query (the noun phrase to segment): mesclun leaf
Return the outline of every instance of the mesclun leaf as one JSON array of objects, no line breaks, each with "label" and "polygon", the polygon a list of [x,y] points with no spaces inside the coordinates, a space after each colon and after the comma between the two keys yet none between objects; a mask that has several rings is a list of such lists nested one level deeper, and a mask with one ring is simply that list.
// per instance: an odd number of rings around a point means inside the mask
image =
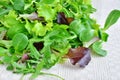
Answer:
[{"label": "mesclun leaf", "polygon": [[7,32],[7,34],[8,38],[12,39],[13,38],[15,34],[20,33],[27,33],[27,31],[24,26],[18,24],[18,26],[14,26],[9,28]]},{"label": "mesclun leaf", "polygon": [[[11,5],[9,5],[10,1],[8,0],[1,0],[0,3],[0,17],[4,16],[6,14],[12,9]],[[3,9],[3,7],[4,7],[4,8]]]},{"label": "mesclun leaf", "polygon": [[2,47],[0,47],[0,57],[6,55],[6,53],[8,53],[7,49],[5,49]]},{"label": "mesclun leaf", "polygon": [[74,66],[77,62],[78,63],[80,67],[85,67],[89,62],[91,60],[90,51],[88,48],[83,47],[80,47],[76,48],[71,48],[68,53],[67,55],[70,59],[71,62]]},{"label": "mesclun leaf", "polygon": [[56,0],[41,0],[41,3],[51,4]]},{"label": "mesclun leaf", "polygon": [[40,61],[37,65],[36,68],[36,72],[34,73],[33,74],[31,77],[33,79],[37,77],[42,69],[44,65],[44,61]]},{"label": "mesclun leaf", "polygon": [[15,10],[23,10],[25,5],[24,0],[12,0],[13,4]]},{"label": "mesclun leaf", "polygon": [[30,57],[35,58],[37,61],[39,59],[40,55],[40,54],[37,50],[33,45],[32,42],[29,42],[30,53]]},{"label": "mesclun leaf", "polygon": [[21,33],[19,33],[15,35],[12,40],[12,44],[14,47],[16,51],[21,51],[25,49],[28,44],[28,38],[25,34]]},{"label": "mesclun leaf", "polygon": [[108,16],[107,18],[103,29],[106,30],[112,25],[115,24],[120,17],[120,10],[115,10],[111,11],[111,12]]},{"label": "mesclun leaf", "polygon": [[46,21],[48,21],[54,19],[55,19],[56,11],[55,9],[50,6],[46,4],[47,5],[41,4],[38,9],[38,16],[43,17],[44,17]]},{"label": "mesclun leaf", "polygon": [[12,41],[6,40],[0,40],[0,47],[3,47],[9,49],[12,45]]},{"label": "mesclun leaf", "polygon": [[34,25],[34,23],[30,23],[27,19],[26,22],[25,27],[29,33],[30,34],[32,35],[32,29]]},{"label": "mesclun leaf", "polygon": [[107,40],[109,35],[105,32],[103,30],[99,29],[98,31],[98,35],[100,39],[106,42]]},{"label": "mesclun leaf", "polygon": [[90,4],[92,0],[83,0],[86,4]]},{"label": "mesclun leaf", "polygon": [[32,30],[36,35],[40,36],[44,36],[46,33],[46,29],[42,24],[37,22],[36,24],[35,22],[34,28],[33,26]]},{"label": "mesclun leaf", "polygon": [[[13,26],[20,23],[19,22],[19,21],[16,20],[17,16],[15,13],[16,12],[12,10],[7,14],[9,15],[5,15],[3,19],[2,17],[0,20],[2,24],[6,27],[8,27],[8,28]],[[13,24],[13,22],[14,22],[14,23]]]},{"label": "mesclun leaf", "polygon": [[85,28],[83,24],[82,25],[80,20],[75,20],[71,22],[70,26],[70,30],[74,32],[78,35],[82,32]]},{"label": "mesclun leaf", "polygon": [[58,13],[57,18],[57,23],[62,24],[68,24],[67,18],[66,18],[64,13],[63,12],[59,12],[61,13]]},{"label": "mesclun leaf", "polygon": [[94,37],[95,33],[93,29],[87,29],[85,30],[84,30],[80,33],[79,38],[81,41],[86,42],[90,41],[93,37]]},{"label": "mesclun leaf", "polygon": [[0,9],[0,17],[9,12],[11,10],[9,9]]},{"label": "mesclun leaf", "polygon": [[96,41],[92,46],[93,51],[97,54],[101,56],[106,56],[107,55],[107,51],[102,49],[102,41]]}]

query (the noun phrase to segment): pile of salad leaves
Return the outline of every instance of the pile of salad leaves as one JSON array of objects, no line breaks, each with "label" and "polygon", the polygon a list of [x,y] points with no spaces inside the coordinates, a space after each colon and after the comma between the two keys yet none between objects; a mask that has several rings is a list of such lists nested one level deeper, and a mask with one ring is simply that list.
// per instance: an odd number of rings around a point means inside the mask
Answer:
[{"label": "pile of salad leaves", "polygon": [[105,31],[119,19],[120,15],[120,10],[114,10],[109,14],[107,19],[103,28],[101,28],[99,24],[97,24],[96,20],[90,17],[91,14],[97,10],[92,6],[91,1],[92,0],[0,0],[0,63],[2,64],[6,64],[7,66],[7,70],[11,70],[15,73],[20,73],[24,74],[33,73],[32,78],[36,77],[40,74],[44,74],[41,69],[48,69],[55,65],[56,64],[61,62],[65,60],[66,59],[70,59],[70,61],[73,65],[77,64],[81,67],[84,67],[90,62],[91,58],[91,51],[89,50],[92,50],[97,54],[101,56],[106,56],[107,52],[106,51],[102,49],[102,43],[107,41],[108,35]]}]

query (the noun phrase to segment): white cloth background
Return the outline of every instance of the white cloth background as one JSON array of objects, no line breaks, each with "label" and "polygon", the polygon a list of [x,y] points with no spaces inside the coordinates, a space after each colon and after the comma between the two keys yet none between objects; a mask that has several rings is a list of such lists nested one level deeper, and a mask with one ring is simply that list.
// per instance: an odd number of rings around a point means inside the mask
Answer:
[{"label": "white cloth background", "polygon": [[[57,74],[65,78],[65,80],[120,80],[120,19],[117,23],[110,28],[109,29],[107,32],[109,33],[109,37],[108,42],[104,43],[104,50],[105,48],[108,52],[108,55],[106,57],[92,56],[92,59],[88,66],[86,68],[82,69],[76,66],[72,66],[69,62],[67,62],[64,64],[59,64],[55,66],[51,69],[46,72],[48,72]],[[106,18],[109,12],[114,9],[119,9],[120,11],[120,0],[93,0],[93,4],[96,9],[97,7],[97,12],[94,13],[93,17],[97,19],[98,23],[102,26],[103,26]],[[22,75],[13,74],[12,72],[6,71],[6,67],[2,65],[0,65],[0,80],[19,80],[21,76]],[[58,78],[47,76],[39,76],[36,80],[59,80]],[[28,80],[28,76],[26,76],[24,80]]]}]

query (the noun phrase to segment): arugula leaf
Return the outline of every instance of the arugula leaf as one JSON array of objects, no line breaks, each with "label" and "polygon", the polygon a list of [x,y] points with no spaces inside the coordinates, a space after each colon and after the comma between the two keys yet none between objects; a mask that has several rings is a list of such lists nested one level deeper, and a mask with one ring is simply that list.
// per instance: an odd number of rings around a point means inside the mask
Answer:
[{"label": "arugula leaf", "polygon": [[37,64],[35,73],[32,74],[31,79],[33,79],[37,77],[42,69],[44,64],[44,61],[41,61]]},{"label": "arugula leaf", "polygon": [[107,18],[103,29],[106,30],[111,26],[117,22],[117,21],[120,17],[120,10],[115,10],[111,11]]},{"label": "arugula leaf", "polygon": [[101,56],[106,56],[107,55],[107,51],[102,49],[102,43],[104,42],[100,41],[96,41],[92,46],[93,51],[97,54]]},{"label": "arugula leaf", "polygon": [[31,57],[36,59],[37,61],[39,59],[40,55],[40,54],[35,47],[34,47],[32,42],[29,42],[30,54]]}]

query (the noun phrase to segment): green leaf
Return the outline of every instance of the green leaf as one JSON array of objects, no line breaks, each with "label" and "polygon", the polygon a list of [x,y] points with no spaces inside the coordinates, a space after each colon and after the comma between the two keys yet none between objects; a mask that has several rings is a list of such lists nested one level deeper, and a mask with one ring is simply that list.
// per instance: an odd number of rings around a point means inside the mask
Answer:
[{"label": "green leaf", "polygon": [[86,4],[91,4],[92,0],[84,0],[82,1]]},{"label": "green leaf", "polygon": [[44,17],[46,21],[50,21],[56,18],[56,10],[51,7],[52,6],[46,5],[42,5],[42,3],[39,7],[37,13],[38,11],[38,16],[43,17]]},{"label": "green leaf", "polygon": [[77,34],[78,36],[81,32],[82,31],[85,29],[84,25],[82,25],[80,20],[75,20],[71,22],[70,26],[70,30],[71,30]]},{"label": "green leaf", "polygon": [[56,0],[41,0],[41,3],[50,4],[51,4]]},{"label": "green leaf", "polygon": [[32,74],[31,79],[34,79],[38,76],[42,69],[44,65],[44,61],[40,61],[37,65],[36,68],[36,72]]},{"label": "green leaf", "polygon": [[9,15],[5,15],[3,18],[0,18],[0,21],[5,27],[9,28],[14,26],[18,27],[16,26],[23,26],[23,24],[20,24],[22,23],[18,20],[17,19],[17,15],[15,11],[13,10],[12,10],[7,14]]},{"label": "green leaf", "polygon": [[23,10],[25,5],[24,0],[11,0],[13,1],[13,5],[15,10]]},{"label": "green leaf", "polygon": [[35,24],[31,23],[27,20],[26,21],[25,27],[29,33],[30,34],[32,34],[32,29],[34,25]]},{"label": "green leaf", "polygon": [[24,69],[25,68],[24,64],[22,64],[15,62],[13,62],[11,63],[14,68],[20,69]]},{"label": "green leaf", "polygon": [[27,1],[27,3],[25,3],[24,8],[24,10],[26,10],[32,6],[35,1],[36,0],[31,0],[33,1]]},{"label": "green leaf", "polygon": [[40,55],[40,54],[35,47],[34,47],[32,42],[29,42],[30,54],[31,57],[36,59],[37,61],[39,59]]},{"label": "green leaf", "polygon": [[9,52],[10,54],[14,54],[15,52],[15,50],[13,46],[9,48]]},{"label": "green leaf", "polygon": [[25,49],[27,47],[28,43],[28,38],[25,34],[21,33],[19,33],[15,35],[12,40],[12,44],[14,47],[16,51],[21,51]]},{"label": "green leaf", "polygon": [[90,41],[95,35],[95,31],[92,29],[88,29],[84,30],[80,33],[79,38],[81,41],[86,42]]},{"label": "green leaf", "polygon": [[4,15],[10,11],[10,9],[0,9],[0,17]]},{"label": "green leaf", "polygon": [[35,22],[34,28],[33,26],[32,30],[37,36],[44,36],[46,33],[46,29],[42,24],[37,22],[36,24]]},{"label": "green leaf", "polygon": [[92,46],[93,51],[97,54],[101,56],[106,56],[107,55],[107,51],[102,49],[102,41],[96,41]]},{"label": "green leaf", "polygon": [[13,38],[15,34],[20,33],[27,33],[27,31],[24,26],[18,24],[17,26],[10,27],[7,32],[7,36],[11,39]]},{"label": "green leaf", "polygon": [[11,41],[5,40],[0,40],[0,45],[1,47],[5,47],[5,48],[9,49],[12,45]]},{"label": "green leaf", "polygon": [[66,54],[71,47],[68,41],[67,40],[57,41],[57,38],[56,41],[55,41],[51,44],[51,48],[52,48],[58,52],[62,54],[60,55]]},{"label": "green leaf", "polygon": [[7,49],[2,48],[4,47],[0,47],[0,57],[6,55],[7,51],[8,53]]},{"label": "green leaf", "polygon": [[98,35],[101,40],[107,42],[107,40],[109,36],[107,33],[100,29],[99,31],[98,29]]},{"label": "green leaf", "polygon": [[2,61],[5,63],[6,63],[10,64],[12,60],[12,56],[4,56]]},{"label": "green leaf", "polygon": [[2,16],[3,16],[9,12],[12,8],[12,6],[8,4],[10,4],[10,1],[8,0],[1,0],[0,3],[0,18],[2,18]]},{"label": "green leaf", "polygon": [[14,69],[12,65],[11,64],[7,66],[7,70],[13,70]]},{"label": "green leaf", "polygon": [[120,10],[114,10],[112,11],[111,11],[107,18],[104,26],[104,30],[106,30],[111,26],[116,23],[119,18],[120,18]]}]

